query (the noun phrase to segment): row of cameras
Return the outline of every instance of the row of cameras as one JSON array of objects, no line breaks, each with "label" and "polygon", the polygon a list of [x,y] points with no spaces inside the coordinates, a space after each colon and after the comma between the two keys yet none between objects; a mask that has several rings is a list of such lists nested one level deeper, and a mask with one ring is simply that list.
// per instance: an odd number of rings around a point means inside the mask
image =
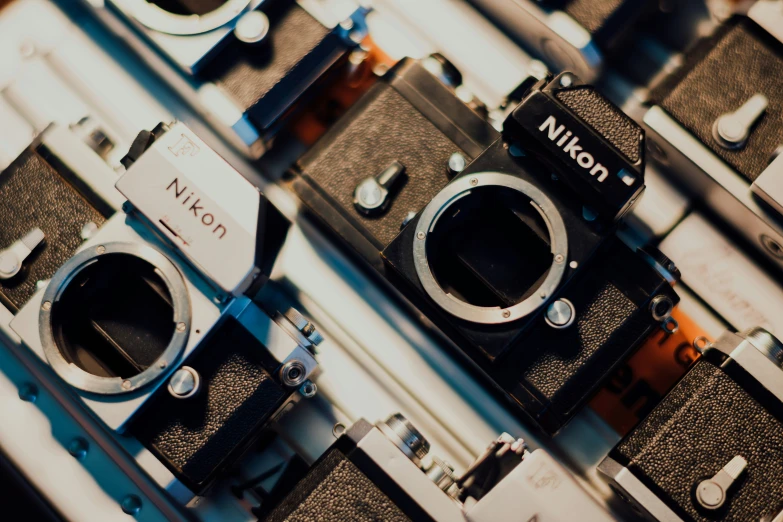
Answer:
[{"label": "row of cameras", "polygon": [[[235,317],[249,329],[278,360],[277,377],[283,385],[308,397],[316,386],[308,380],[318,374],[312,356],[321,337],[308,321],[296,312],[271,318],[251,304],[239,289],[251,289],[253,280],[265,277],[253,256],[241,272],[232,272],[232,279],[221,279],[215,259],[201,256],[204,251],[212,253],[217,249],[187,250],[201,241],[221,241],[237,230],[235,226],[255,227],[259,219],[241,221],[231,206],[222,208],[220,198],[243,199],[237,192],[229,194],[233,179],[239,182],[235,187],[252,195],[255,203],[261,195],[180,122],[170,127],[162,125],[138,138],[146,144],[143,153],[132,159],[117,188],[133,199],[124,208],[126,212],[112,216],[17,314],[12,325],[28,346],[46,359],[64,380],[76,388],[84,401],[110,426],[121,431],[168,374],[168,393],[182,399],[197,395],[200,375],[187,364],[197,342],[216,325],[220,315]],[[95,316],[95,298],[102,298],[101,307],[115,306],[108,294],[98,292],[90,286],[106,277],[111,284],[119,278],[133,279],[132,285],[148,286],[167,301],[174,316],[172,338],[158,359],[137,375],[112,376],[92,374],[86,355],[102,357],[79,328],[95,328],[108,341],[132,356],[135,348],[123,342],[121,330],[111,331],[111,319],[122,321],[129,318]],[[783,395],[769,379],[769,369],[757,368],[760,360],[779,368],[783,348],[769,335],[757,330],[738,336],[729,334],[714,345],[722,353],[721,364],[731,357],[773,393]],[[698,509],[722,509],[752,459],[738,454],[711,479],[700,480],[697,495]],[[452,487],[457,481],[449,467],[433,463],[424,471],[451,497],[460,497],[469,477],[462,477],[459,487]],[[601,468],[627,499],[643,499],[618,469],[620,458],[613,454]],[[223,171],[222,186],[226,193],[202,190],[203,175]],[[142,328],[154,328],[156,319],[133,317]],[[473,506],[474,515],[490,504],[470,501],[462,506]],[[131,305],[157,309],[128,295]],[[28,250],[36,249],[29,237],[39,241],[40,234],[27,234]],[[104,371],[111,371],[110,361],[98,361]],[[572,501],[593,505],[580,494]],[[655,514],[654,508],[641,504],[639,508]],[[514,450],[513,455],[529,457],[525,451]],[[156,171],[156,180],[144,175]],[[181,340],[184,333],[197,338]],[[248,274],[244,279],[235,277],[237,273]],[[170,179],[159,176],[168,171]],[[78,329],[66,327],[76,322]],[[556,473],[567,473],[555,466]],[[72,293],[75,286],[81,295]],[[513,461],[524,463],[525,457]]]},{"label": "row of cameras", "polygon": [[[257,218],[265,202],[251,186],[215,187],[187,158],[211,156],[208,148],[179,123],[174,134],[162,128],[150,142],[153,147],[136,159],[150,163],[151,167],[130,169],[117,187],[130,201],[127,215],[110,219],[55,276],[44,291],[18,313],[13,325],[29,346],[44,356],[65,380],[82,391],[85,401],[113,428],[122,429],[151,393],[152,383],[161,383],[163,375],[170,375],[176,364],[190,353],[224,315],[241,319],[259,316],[243,294],[266,276],[248,246],[257,243]],[[175,312],[174,340],[164,351],[164,356],[148,368],[152,370],[140,379],[94,375],[73,362],[84,362],[83,332],[74,332],[63,326],[74,317],[58,318],[58,312],[97,295],[75,295],[67,291],[76,274],[89,275],[95,281],[104,269],[108,275],[128,266],[125,261],[110,266],[123,256],[134,256],[155,267],[153,279],[148,275],[139,276],[158,295],[168,293],[168,303]],[[313,375],[315,364],[312,358],[312,325],[300,324],[299,315],[289,314],[287,319],[269,320],[267,330],[256,333],[259,338],[279,327],[294,341],[284,349],[272,349],[285,371],[277,376],[292,388],[298,388]],[[23,260],[43,240],[40,230],[34,230],[5,252],[0,261],[0,268],[11,280]],[[169,383],[172,394],[193,397],[200,381],[198,372],[189,366],[183,374],[181,369]],[[560,299],[553,302],[546,315],[550,325],[571,326],[576,314],[571,300]],[[182,162],[172,171],[178,173],[156,192],[148,190],[150,181],[143,173],[162,168],[171,169],[174,162]],[[210,240],[224,241],[227,237],[238,255],[230,260],[216,258]],[[175,201],[193,221],[169,221],[167,197],[173,196]],[[126,409],[105,406],[103,395],[115,394],[134,396]],[[235,197],[256,211],[237,216],[221,203]],[[111,345],[117,342],[96,317],[85,317],[86,328],[98,328]],[[733,129],[720,117],[711,130],[723,139]],[[732,115],[754,112],[753,124],[763,100],[752,96],[750,109],[725,114]],[[175,256],[160,256],[160,251],[177,251]],[[296,350],[298,364],[289,364]],[[241,179],[232,169],[229,179]],[[474,176],[464,178],[472,187]],[[219,164],[218,170],[231,169],[227,165]],[[154,332],[157,325],[147,323]],[[666,319],[668,312],[657,314]]]}]

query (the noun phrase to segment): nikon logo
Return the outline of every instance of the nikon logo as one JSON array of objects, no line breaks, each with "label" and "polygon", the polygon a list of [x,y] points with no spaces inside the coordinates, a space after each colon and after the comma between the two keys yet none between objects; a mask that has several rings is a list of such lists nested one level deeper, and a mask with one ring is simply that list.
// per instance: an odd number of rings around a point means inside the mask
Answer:
[{"label": "nikon logo", "polygon": [[212,233],[219,235],[218,239],[223,239],[227,232],[226,227],[220,223],[216,223],[216,219],[213,214],[204,211],[204,207],[201,203],[201,199],[197,197],[193,200],[194,192],[190,191],[184,198],[180,199],[189,189],[186,185],[180,186],[179,178],[175,178],[168,186],[166,191],[173,190],[176,200],[180,201],[183,206],[188,206],[187,211],[204,226],[210,228]]},{"label": "nikon logo", "polygon": [[608,177],[609,173],[607,169],[602,164],[597,163],[593,155],[586,151],[578,144],[580,140],[577,136],[573,135],[572,131],[566,129],[564,125],[558,125],[555,116],[549,116],[545,122],[539,128],[539,130],[547,133],[548,138],[552,141],[573,159],[582,168],[589,171],[592,176],[597,176],[598,182],[602,182]]}]

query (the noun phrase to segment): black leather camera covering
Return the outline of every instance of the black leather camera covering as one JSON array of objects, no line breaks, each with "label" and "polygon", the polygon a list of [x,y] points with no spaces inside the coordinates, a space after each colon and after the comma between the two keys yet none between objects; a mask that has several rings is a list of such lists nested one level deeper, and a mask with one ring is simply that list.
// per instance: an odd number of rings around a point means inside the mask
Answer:
[{"label": "black leather camera covering", "polygon": [[257,46],[249,45],[234,39],[205,68],[199,75],[204,80],[215,82],[226,90],[240,105],[259,129],[269,129],[283,114],[307,87],[345,54],[349,47],[338,35],[324,26],[294,1],[286,0],[265,1],[261,8],[270,20],[269,33],[263,43]]},{"label": "black leather camera covering", "polygon": [[633,164],[644,165],[644,132],[639,125],[603,96],[593,87],[584,85],[566,89],[560,89],[556,91],[555,97],[573,112],[582,120],[625,156]]},{"label": "black leather camera covering", "polygon": [[330,449],[319,463],[313,467],[307,475],[265,521],[270,522],[310,522],[314,520],[325,522],[373,522],[377,521],[400,522],[407,522],[411,520],[365,475],[338,449]]},{"label": "black leather camera covering", "polygon": [[[345,521],[370,522],[382,521],[399,522],[434,522],[432,518],[388,473],[383,466],[387,463],[377,463],[359,444],[375,428],[364,419],[359,419],[315,462],[308,473],[271,511],[265,522],[308,522],[315,520],[326,522],[341,522]],[[407,459],[401,452],[398,458]]]},{"label": "black leather camera covering", "polygon": [[[781,403],[735,363],[722,364],[723,357],[714,352],[700,359],[649,416],[611,452],[610,456],[628,469],[685,520],[701,522],[720,520],[731,522],[758,520],[776,507],[783,498],[783,428]],[[745,472],[729,491],[726,503],[718,512],[710,513],[697,507],[693,494],[696,484],[714,475],[738,454],[749,462]]]},{"label": "black leather camera covering", "polygon": [[21,154],[0,176],[0,249],[5,249],[37,226],[45,233],[45,239],[25,261],[20,272],[12,278],[0,281],[0,302],[15,311],[22,307],[35,293],[37,282],[50,279],[59,268],[72,256],[83,241],[81,231],[85,223],[92,222],[99,226],[105,221],[104,216],[74,188],[52,164],[36,148],[32,147]]},{"label": "black leather camera covering", "polygon": [[[682,66],[651,92],[650,102],[660,106],[711,150],[751,183],[766,169],[773,153],[783,142],[783,92],[780,88],[780,79],[783,75],[783,46],[747,17],[735,17],[721,26],[714,35],[700,42],[686,57]],[[723,114],[735,111],[756,93],[762,93],[770,100],[766,112],[752,131],[746,145],[741,149],[729,150],[719,146],[713,137],[713,124]]]},{"label": "black leather camera covering", "polygon": [[658,295],[668,296],[675,304],[679,299],[667,282],[637,254],[617,239],[612,239],[607,247],[580,275],[558,294],[572,302],[577,312],[574,324],[567,329],[559,330],[549,327],[540,316],[528,331],[528,335],[518,340],[509,356],[495,362],[495,373],[515,374],[519,385],[511,391],[512,395],[525,409],[533,414],[546,430],[554,432],[560,429],[596,391],[604,378],[641,345],[659,325],[652,317],[649,308],[650,299]]},{"label": "black leather camera covering", "polygon": [[220,473],[235,462],[257,438],[272,416],[285,402],[292,393],[278,384],[271,374],[277,366],[263,345],[234,318],[228,318],[210,336],[194,355],[188,358],[184,364],[199,372],[202,387],[197,395],[188,399],[178,399],[171,396],[164,384],[132,423],[131,432],[187,486],[197,494],[206,490]]}]

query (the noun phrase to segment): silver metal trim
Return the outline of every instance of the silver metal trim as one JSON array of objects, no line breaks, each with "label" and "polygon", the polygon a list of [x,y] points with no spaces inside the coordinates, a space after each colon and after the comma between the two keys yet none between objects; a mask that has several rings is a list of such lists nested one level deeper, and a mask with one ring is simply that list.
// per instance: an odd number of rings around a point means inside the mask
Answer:
[{"label": "silver metal trim", "polygon": [[376,426],[367,433],[357,444],[357,448],[361,451],[370,459],[411,498],[413,502],[433,520],[439,522],[446,522],[464,520],[464,515],[460,505],[438,488],[422,470],[412,461],[407,458],[403,458],[397,445],[390,440]]},{"label": "silver metal trim", "polygon": [[[188,292],[180,272],[164,255],[150,246],[135,243],[112,242],[83,250],[66,262],[55,274],[45,290],[39,318],[39,329],[41,342],[46,359],[57,374],[65,381],[77,389],[98,394],[123,394],[135,391],[157,379],[176,363],[184,351],[189,336],[191,319],[191,308]],[[52,325],[52,314],[56,311],[57,303],[72,280],[83,269],[96,262],[98,257],[111,254],[123,254],[138,257],[154,266],[157,273],[165,283],[172,299],[174,314],[173,321],[176,326],[170,343],[153,365],[135,376],[125,379],[118,377],[112,378],[95,376],[83,370],[64,358],[54,339]]]},{"label": "silver metal trim", "polygon": [[227,0],[221,7],[203,15],[178,15],[167,11],[145,0],[123,0],[125,7],[138,22],[153,30],[174,35],[191,35],[204,33],[220,27],[239,16],[251,4],[252,0]]},{"label": "silver metal trim", "polygon": [[752,19],[776,39],[783,43],[783,9],[779,0],[758,0],[753,5],[748,12],[748,17]]},{"label": "silver metal trim", "polygon": [[[650,307],[650,311],[653,319],[659,322],[662,322],[669,318],[674,308],[674,304],[672,300],[668,296],[662,295],[658,295],[651,300]],[[667,305],[667,310],[664,314],[659,313],[657,309],[659,304],[663,303]]]},{"label": "silver metal trim", "polygon": [[584,81],[589,83],[597,78],[603,67],[603,55],[588,31],[564,11],[548,9],[531,0],[473,0],[515,36],[530,46],[535,52],[556,69],[561,71],[566,70],[573,72]]},{"label": "silver metal trim", "polygon": [[78,173],[79,178],[89,186],[100,198],[104,202],[116,210],[120,209],[125,199],[114,187],[119,175],[99,156],[93,151],[69,129],[53,122],[41,135],[41,143],[73,172]]},{"label": "silver metal trim", "polygon": [[659,498],[651,491],[629,470],[610,457],[606,457],[597,467],[598,472],[610,483],[617,494],[637,511],[640,515],[653,522],[683,522],[683,520],[678,516]]},{"label": "silver metal trim", "polygon": [[647,130],[649,140],[659,146],[666,156],[665,161],[672,171],[681,173],[679,180],[685,182],[691,194],[700,198],[711,208],[718,210],[723,218],[770,259],[783,267],[783,258],[773,255],[763,241],[765,236],[783,246],[783,221],[774,211],[764,208],[754,197],[747,182],[660,107],[654,106],[644,115],[643,122]]},{"label": "silver metal trim", "polygon": [[[459,318],[476,323],[489,324],[499,324],[512,322],[528,315],[544,305],[554,292],[565,274],[568,256],[567,231],[563,220],[554,203],[539,189],[530,183],[514,176],[497,172],[483,172],[460,178],[447,185],[424,209],[418,222],[414,236],[413,251],[415,269],[425,291],[442,309]],[[459,199],[468,196],[475,188],[494,187],[505,187],[519,192],[530,198],[534,206],[546,223],[550,236],[553,262],[545,280],[530,297],[508,308],[492,307],[480,307],[466,303],[445,292],[437,282],[429,266],[427,255],[426,240],[428,235],[435,227],[438,219],[449,206]]]},{"label": "silver metal trim", "polygon": [[[280,369],[279,374],[280,379],[283,384],[288,387],[297,387],[304,383],[306,379],[307,372],[304,364],[300,361],[294,359],[286,362]],[[292,376],[292,372],[296,372],[297,373]]]},{"label": "silver metal trim", "polygon": [[[124,479],[119,481],[114,480],[104,481],[99,484],[109,499],[120,500],[116,493],[136,491],[149,501],[146,519],[157,520],[154,510],[159,510],[164,520],[185,522],[192,519],[185,515],[170,495],[165,494],[161,484],[153,474],[136,460],[125,444],[129,438],[117,438],[91,415],[79,400],[70,393],[68,385],[56,379],[52,379],[46,364],[32,351],[23,346],[10,332],[0,328],[0,344],[5,352],[18,363],[21,371],[16,376],[36,385],[46,400],[36,406],[46,429],[56,426],[55,432],[48,435],[56,441],[61,440],[57,433],[66,428],[61,420],[73,421],[73,427],[80,429],[93,448],[91,457],[81,464],[93,480],[98,480],[97,469],[105,476],[116,473]],[[35,448],[43,453],[37,459],[26,460],[30,463],[51,465],[50,460],[40,460],[53,455],[40,447],[49,445],[45,443],[47,433],[34,431],[36,427],[24,422],[25,433],[35,433],[42,438]],[[30,475],[31,482],[44,492],[57,474],[38,473]],[[96,499],[89,494],[89,487],[78,491],[85,494],[84,499],[94,503]],[[146,453],[160,469],[167,470],[150,452]],[[64,516],[87,512],[80,510],[65,509]],[[93,516],[105,510],[93,507]],[[20,455],[12,455],[21,469],[23,463],[15,458]],[[126,477],[131,487],[123,486]],[[3,373],[10,369],[4,364]],[[55,482],[54,487],[63,487]],[[70,427],[66,431],[73,433]],[[4,445],[9,441],[3,440]]]},{"label": "silver metal trim", "polygon": [[780,155],[761,173],[751,185],[751,191],[770,206],[783,216],[783,155]]},{"label": "silver metal trim", "polygon": [[712,344],[711,348],[719,350],[730,357],[779,400],[783,403],[783,371],[778,364],[769,358],[768,354],[757,347],[758,339],[744,337],[746,333],[739,334],[727,331]]},{"label": "silver metal trim", "polygon": [[429,453],[430,445],[426,438],[400,413],[397,413],[388,417],[385,421],[376,423],[376,428],[382,432],[412,461],[419,467],[421,464],[421,460]]}]

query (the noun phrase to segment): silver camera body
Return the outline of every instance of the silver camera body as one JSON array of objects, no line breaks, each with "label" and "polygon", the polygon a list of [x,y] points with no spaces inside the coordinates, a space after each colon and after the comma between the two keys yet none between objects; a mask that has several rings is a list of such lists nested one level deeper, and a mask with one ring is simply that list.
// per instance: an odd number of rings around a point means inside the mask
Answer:
[{"label": "silver camera body", "polygon": [[350,50],[357,47],[367,32],[364,16],[367,10],[353,0],[227,0],[201,3],[202,12],[189,12],[184,3],[155,0],[109,0],[98,2],[87,0],[108,27],[124,40],[180,94],[186,98],[231,144],[250,157],[258,158],[264,152],[292,108],[318,80]]},{"label": "silver camera body", "polygon": [[[431,454],[429,441],[401,414],[397,413],[374,425],[361,418],[339,438],[314,465],[311,471],[265,519],[271,522],[306,519],[312,511],[311,500],[332,501],[339,508],[323,512],[324,522],[359,519],[388,520],[430,520],[438,522],[495,522],[528,521],[551,522],[577,519],[586,522],[609,522],[612,518],[551,455],[541,449],[529,452],[524,441],[503,432],[460,476],[449,463]],[[355,494],[339,497],[339,492],[349,487]]]},{"label": "silver camera body", "polygon": [[170,12],[151,2],[144,0],[110,0],[110,4],[126,17],[161,51],[187,73],[194,73],[205,63],[208,56],[223,44],[227,38],[236,27],[241,16],[257,8],[264,0],[229,0],[215,10],[200,16],[186,16]]},{"label": "silver camera body", "polygon": [[313,356],[314,341],[288,318],[270,317],[243,294],[261,273],[258,244],[262,243],[264,206],[268,204],[261,193],[180,122],[150,138],[151,133],[141,134],[149,143],[116,184],[128,199],[123,212],[114,214],[54,275],[17,314],[10,327],[73,388],[88,407],[109,427],[121,432],[146,401],[197,348],[224,317],[233,316],[267,348],[273,358],[285,368],[287,362],[296,361],[298,384],[316,376],[317,364]]}]

